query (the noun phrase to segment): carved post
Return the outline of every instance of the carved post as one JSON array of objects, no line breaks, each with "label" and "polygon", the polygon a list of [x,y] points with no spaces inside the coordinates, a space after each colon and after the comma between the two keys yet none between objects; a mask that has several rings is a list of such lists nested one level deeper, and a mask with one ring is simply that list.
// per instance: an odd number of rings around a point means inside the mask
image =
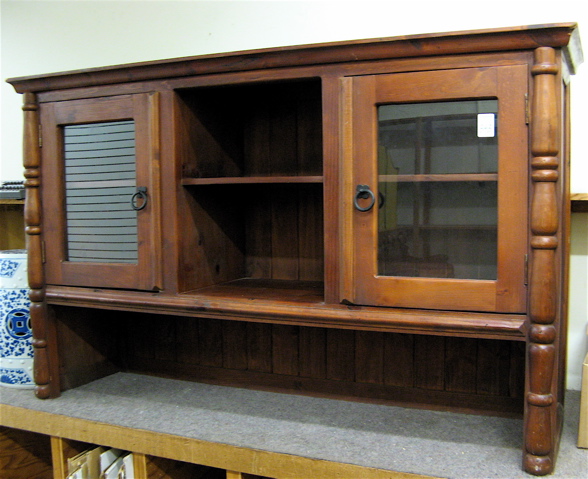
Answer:
[{"label": "carved post", "polygon": [[24,131],[23,158],[26,194],[25,207],[25,220],[27,239],[29,296],[31,302],[30,309],[30,316],[33,335],[32,343],[34,350],[34,377],[37,386],[35,392],[38,398],[47,398],[59,395],[56,383],[52,383],[50,360],[48,348],[48,339],[50,335],[50,328],[45,300],[45,286],[43,253],[41,199],[40,188],[41,184],[40,171],[41,162],[38,106],[35,93],[25,93],[23,109],[24,113]]},{"label": "carved post", "polygon": [[525,426],[525,442],[524,467],[527,472],[538,475],[548,474],[553,471],[557,432],[554,426],[557,404],[557,399],[551,391],[554,375],[557,331],[554,324],[557,312],[556,253],[558,245],[558,212],[556,196],[556,183],[558,179],[560,134],[557,101],[557,78],[558,70],[554,48],[541,47],[535,50],[535,62],[531,71],[534,78],[531,137],[531,160],[533,189],[531,209],[531,242],[532,268],[530,280],[530,300],[529,304],[530,326],[528,337],[528,375],[527,410]]}]

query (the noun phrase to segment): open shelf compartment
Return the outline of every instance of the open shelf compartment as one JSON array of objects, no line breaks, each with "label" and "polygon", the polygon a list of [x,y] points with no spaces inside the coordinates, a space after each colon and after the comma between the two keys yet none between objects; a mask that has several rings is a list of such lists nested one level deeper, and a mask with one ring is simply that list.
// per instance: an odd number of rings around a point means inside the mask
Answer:
[{"label": "open shelf compartment", "polygon": [[[322,101],[320,79],[304,79],[294,81],[191,88],[177,91],[177,114],[180,125],[178,147],[182,168],[182,190],[180,194],[181,233],[183,241],[180,256],[180,291],[185,292],[207,288],[245,278],[267,281],[309,282],[313,291],[316,283],[323,281],[324,262],[323,229]],[[268,288],[256,288],[257,293],[264,295]],[[251,284],[237,281],[231,285]]]},{"label": "open shelf compartment", "polygon": [[317,176],[322,176],[322,123],[321,86],[320,79],[306,79],[293,81],[193,88],[178,91],[178,119],[181,127],[179,147],[182,160],[184,181],[202,178]]}]

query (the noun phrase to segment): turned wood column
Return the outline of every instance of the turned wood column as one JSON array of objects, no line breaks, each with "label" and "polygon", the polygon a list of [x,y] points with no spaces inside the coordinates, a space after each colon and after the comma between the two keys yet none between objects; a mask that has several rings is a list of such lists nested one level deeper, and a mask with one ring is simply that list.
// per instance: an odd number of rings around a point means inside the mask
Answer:
[{"label": "turned wood column", "polygon": [[558,67],[556,63],[555,50],[548,47],[541,47],[535,50],[535,61],[531,71],[533,78],[533,92],[531,138],[531,170],[532,187],[531,210],[531,272],[529,284],[530,301],[529,305],[530,325],[527,344],[528,366],[528,386],[526,398],[526,406],[524,468],[527,472],[538,475],[552,473],[554,466],[554,450],[557,443],[555,422],[557,399],[553,393],[557,330],[555,326],[558,305],[557,296],[556,253],[558,246],[558,211],[556,191],[559,174],[559,153],[560,138],[557,96]]},{"label": "turned wood column", "polygon": [[53,333],[54,325],[50,322],[45,299],[44,257],[42,234],[41,183],[40,167],[41,163],[41,142],[38,104],[34,93],[25,93],[23,109],[24,113],[24,130],[23,159],[26,194],[24,216],[28,258],[28,275],[30,307],[30,317],[33,334],[32,344],[34,351],[34,377],[36,385],[35,394],[40,398],[54,397],[59,395],[58,378],[56,374],[51,374],[51,366],[49,341]]}]

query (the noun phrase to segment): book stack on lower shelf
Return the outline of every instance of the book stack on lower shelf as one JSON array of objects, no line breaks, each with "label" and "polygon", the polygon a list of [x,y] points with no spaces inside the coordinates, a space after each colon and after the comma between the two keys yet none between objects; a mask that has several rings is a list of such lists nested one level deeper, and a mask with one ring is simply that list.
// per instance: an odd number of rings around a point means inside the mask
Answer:
[{"label": "book stack on lower shelf", "polygon": [[131,479],[135,477],[132,453],[126,452],[118,449],[101,447],[96,447],[84,451],[72,458],[68,459],[68,472],[67,479]]}]

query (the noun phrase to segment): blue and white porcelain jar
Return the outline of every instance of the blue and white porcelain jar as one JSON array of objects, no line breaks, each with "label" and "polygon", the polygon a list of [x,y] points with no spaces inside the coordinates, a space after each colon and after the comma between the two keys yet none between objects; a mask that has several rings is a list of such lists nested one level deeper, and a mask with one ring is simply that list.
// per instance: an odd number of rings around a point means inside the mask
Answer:
[{"label": "blue and white porcelain jar", "polygon": [[32,332],[30,324],[30,302],[28,296],[27,267],[27,255],[25,250],[0,251],[0,386],[27,388],[34,386],[33,373],[33,349],[31,344]]}]

